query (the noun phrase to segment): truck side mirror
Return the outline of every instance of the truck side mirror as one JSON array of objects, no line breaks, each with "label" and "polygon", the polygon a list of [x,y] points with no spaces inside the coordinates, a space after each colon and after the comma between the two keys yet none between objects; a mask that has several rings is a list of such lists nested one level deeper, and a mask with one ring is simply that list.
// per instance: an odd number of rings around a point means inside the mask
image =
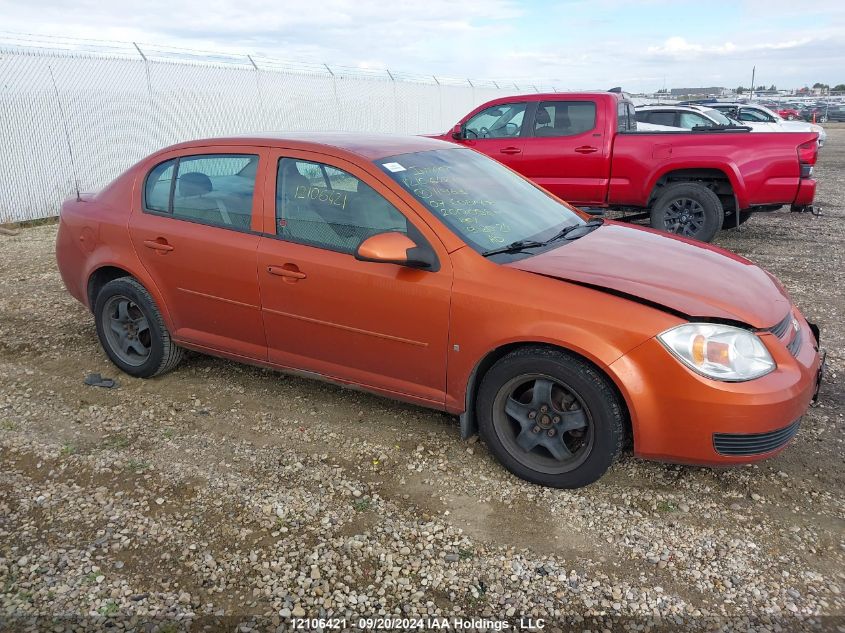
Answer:
[{"label": "truck side mirror", "polygon": [[451,135],[453,139],[460,140],[464,138],[463,127],[461,124],[456,124],[452,130]]}]

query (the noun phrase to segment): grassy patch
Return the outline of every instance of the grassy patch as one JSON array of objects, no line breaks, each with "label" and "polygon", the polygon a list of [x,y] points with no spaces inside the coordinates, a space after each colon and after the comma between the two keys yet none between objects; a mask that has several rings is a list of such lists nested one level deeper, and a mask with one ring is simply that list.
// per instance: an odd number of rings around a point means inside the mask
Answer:
[{"label": "grassy patch", "polygon": [[121,450],[130,446],[131,442],[130,438],[120,434],[105,437],[104,447],[116,450]]},{"label": "grassy patch", "polygon": [[370,499],[359,499],[353,502],[353,507],[356,511],[361,512],[368,510],[370,508],[372,503]]},{"label": "grassy patch", "polygon": [[60,450],[60,455],[64,457],[65,456],[69,456],[76,453],[76,448],[73,444],[64,444]]},{"label": "grassy patch", "polygon": [[0,429],[8,431],[17,431],[17,425],[13,421],[9,420],[2,420],[0,423]]},{"label": "grassy patch", "polygon": [[674,512],[677,508],[673,503],[666,501],[659,501],[656,506],[658,511],[663,512]]},{"label": "grassy patch", "polygon": [[458,552],[459,558],[462,560],[466,560],[470,559],[474,557],[474,554],[472,550],[466,549],[460,549]]},{"label": "grassy patch", "polygon": [[105,604],[98,609],[98,611],[101,615],[108,616],[114,615],[118,610],[118,604],[110,600]]},{"label": "grassy patch", "polygon": [[142,472],[147,469],[150,465],[148,461],[139,459],[132,458],[128,461],[127,465],[127,469],[138,473]]}]

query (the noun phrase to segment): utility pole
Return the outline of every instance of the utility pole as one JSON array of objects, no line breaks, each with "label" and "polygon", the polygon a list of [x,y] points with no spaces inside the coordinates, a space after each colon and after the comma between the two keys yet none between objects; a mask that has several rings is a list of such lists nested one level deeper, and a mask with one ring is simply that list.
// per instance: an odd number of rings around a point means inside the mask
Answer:
[{"label": "utility pole", "polygon": [[751,101],[753,102],[754,98],[755,82],[756,64],[752,70],[751,91]]}]

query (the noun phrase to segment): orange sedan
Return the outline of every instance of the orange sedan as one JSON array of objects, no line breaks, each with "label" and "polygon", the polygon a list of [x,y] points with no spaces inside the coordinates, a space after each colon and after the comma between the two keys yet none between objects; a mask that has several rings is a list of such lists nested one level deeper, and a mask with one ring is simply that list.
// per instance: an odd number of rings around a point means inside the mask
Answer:
[{"label": "orange sedan", "polygon": [[147,378],[174,369],[187,349],[317,377],[459,415],[464,438],[478,430],[490,449],[508,470],[530,481],[554,487],[579,487],[599,479],[631,438],[635,455],[700,465],[741,463],[773,455],[788,443],[817,390],[823,364],[816,327],[804,320],[774,276],[726,250],[677,237],[587,216],[502,165],[474,151],[431,138],[312,134],[211,139],[178,144],[140,161],[98,194],[65,202],[57,240],[58,265],[68,291],[93,311],[100,343],[111,360],[128,375]]}]

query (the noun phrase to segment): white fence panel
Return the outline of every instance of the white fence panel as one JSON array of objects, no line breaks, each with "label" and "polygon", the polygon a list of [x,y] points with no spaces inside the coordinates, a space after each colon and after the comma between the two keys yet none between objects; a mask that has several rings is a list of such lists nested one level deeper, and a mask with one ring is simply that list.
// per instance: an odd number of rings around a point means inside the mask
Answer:
[{"label": "white fence panel", "polygon": [[158,148],[189,139],[265,131],[305,131],[328,130],[413,134],[444,132],[475,105],[498,96],[535,91],[534,87],[400,75],[385,71],[362,70],[255,58],[164,52],[124,43],[107,51],[75,46],[65,49],[0,44],[0,223],[29,220],[57,215],[62,201],[74,193],[77,182],[81,191],[97,191],[129,166]]}]

